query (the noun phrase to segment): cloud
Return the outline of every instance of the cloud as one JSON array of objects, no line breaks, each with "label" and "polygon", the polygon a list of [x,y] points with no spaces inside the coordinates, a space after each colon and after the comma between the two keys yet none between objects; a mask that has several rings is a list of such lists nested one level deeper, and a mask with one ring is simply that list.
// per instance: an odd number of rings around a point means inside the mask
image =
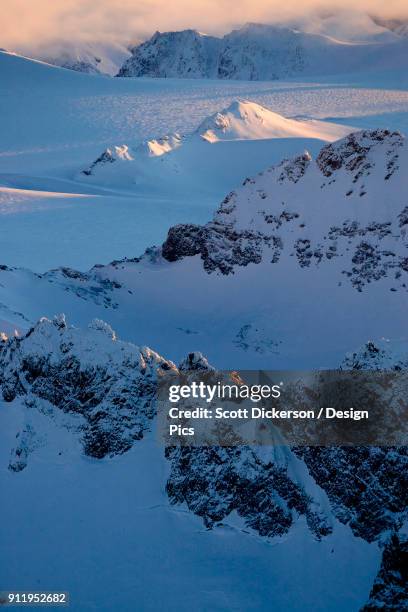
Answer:
[{"label": "cloud", "polygon": [[[1,3],[0,12],[1,33],[0,46],[11,50],[24,51],[45,47],[59,41],[66,41],[70,43],[99,41],[128,43],[147,38],[156,30],[164,31],[191,27],[213,34],[221,34],[248,21],[270,22],[296,18],[300,20],[309,13],[316,10],[333,10],[337,3],[332,0],[280,0],[171,0],[87,0],[8,0]],[[405,0],[358,0],[339,0],[338,5],[342,9],[364,10],[387,18],[408,17],[408,7]]]}]

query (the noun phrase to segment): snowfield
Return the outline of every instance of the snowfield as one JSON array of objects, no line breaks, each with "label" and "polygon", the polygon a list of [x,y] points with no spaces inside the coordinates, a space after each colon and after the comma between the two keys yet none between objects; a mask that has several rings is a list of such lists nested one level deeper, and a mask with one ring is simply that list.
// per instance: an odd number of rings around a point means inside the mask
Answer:
[{"label": "snowfield", "polygon": [[226,109],[237,99],[250,100],[285,118],[325,120],[355,127],[386,127],[408,131],[408,94],[404,87],[408,82],[405,74],[387,72],[375,78],[358,76],[325,78],[325,82],[225,82],[204,80],[142,79],[119,79],[76,73],[0,51],[0,72],[2,80],[2,95],[0,101],[0,185],[5,188],[60,193],[77,193],[89,197],[59,200],[33,195],[31,209],[16,205],[12,215],[9,194],[0,232],[0,260],[5,264],[26,266],[41,272],[62,264],[85,270],[97,263],[105,263],[118,258],[140,255],[146,247],[162,242],[170,225],[183,222],[201,223],[209,220],[221,199],[242,180],[281,160],[307,150],[314,154],[319,150],[321,142],[310,140],[311,133],[298,135],[306,140],[268,138],[236,142],[219,142],[210,155],[199,147],[197,163],[192,155],[178,151],[182,165],[180,181],[177,181],[177,168],[164,179],[158,193],[157,163],[150,177],[143,177],[135,184],[91,185],[81,174],[106,148],[125,144],[136,148],[144,142],[177,132],[182,135],[192,133],[207,118]]}]

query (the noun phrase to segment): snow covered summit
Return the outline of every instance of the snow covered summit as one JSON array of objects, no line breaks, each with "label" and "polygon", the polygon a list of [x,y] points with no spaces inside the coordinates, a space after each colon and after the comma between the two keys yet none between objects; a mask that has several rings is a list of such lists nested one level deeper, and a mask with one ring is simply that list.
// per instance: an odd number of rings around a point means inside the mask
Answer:
[{"label": "snow covered summit", "polygon": [[347,128],[327,122],[311,120],[288,119],[254,102],[246,100],[236,100],[228,108],[216,113],[202,122],[197,131],[203,139],[211,143],[223,140],[229,140],[283,138],[315,138],[329,141],[338,139],[342,136]]},{"label": "snow covered summit", "polygon": [[181,31],[161,33],[157,32],[147,41],[132,49],[132,56],[126,60],[116,76],[122,77],[139,76],[164,77],[199,78],[211,77],[216,72],[216,63],[220,45],[220,39],[202,34],[195,30],[189,29]]},{"label": "snow covered summit", "polygon": [[[15,337],[0,343],[1,395],[9,403],[19,397],[35,399],[63,412],[76,416],[76,421],[86,454],[98,458],[120,454],[130,449],[135,440],[141,439],[155,413],[155,392],[158,378],[176,366],[147,347],[140,348],[132,344],[118,340],[111,326],[95,318],[86,329],[73,328],[66,323],[64,314],[53,319],[43,318],[22,337]],[[15,472],[25,468],[29,447],[15,453],[10,466]]]},{"label": "snow covered summit", "polygon": [[329,265],[337,270],[339,283],[343,277],[348,279],[354,288],[360,290],[369,283],[389,277],[394,291],[407,289],[408,263],[406,253],[408,210],[402,194],[406,192],[406,177],[403,169],[407,162],[408,153],[406,141],[399,133],[386,130],[374,130],[354,133],[323,148],[315,160],[307,153],[290,160],[286,160],[253,178],[247,178],[241,188],[229,194],[222,202],[212,221],[204,226],[182,225],[171,228],[162,250],[164,257],[171,262],[190,255],[200,255],[207,272],[217,271],[228,275],[236,267],[268,260],[275,265],[288,256],[295,257],[301,268]]}]

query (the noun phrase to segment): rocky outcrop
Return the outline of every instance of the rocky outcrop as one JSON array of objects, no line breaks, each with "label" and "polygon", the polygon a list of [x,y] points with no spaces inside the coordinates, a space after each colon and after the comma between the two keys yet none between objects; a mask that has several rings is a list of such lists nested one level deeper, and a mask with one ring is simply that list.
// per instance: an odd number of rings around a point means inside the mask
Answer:
[{"label": "rocky outcrop", "polygon": [[171,472],[166,488],[171,502],[175,504],[186,503],[188,508],[203,519],[206,526],[210,528],[224,520],[231,512],[236,511],[247,527],[266,537],[281,536],[289,531],[299,517],[304,516],[313,535],[318,539],[332,532],[328,518],[316,502],[306,492],[303,487],[291,479],[286,468],[261,459],[253,449],[244,446],[240,447],[166,448],[166,455],[171,463]]},{"label": "rocky outcrop", "polygon": [[[264,536],[270,537],[286,533],[300,516],[304,516],[312,533],[319,539],[331,532],[330,522],[313,496],[307,493],[306,481],[300,482],[293,479],[291,466],[296,458],[305,464],[310,475],[328,497],[333,515],[342,523],[349,525],[355,535],[369,542],[387,540],[388,534],[399,530],[407,519],[408,497],[408,453],[406,447],[327,447],[319,446],[286,448],[282,459],[280,447],[266,452],[259,448],[243,445],[232,430],[222,432],[223,443],[230,436],[232,446],[214,447],[169,447],[165,452],[172,468],[166,488],[171,501],[176,504],[185,503],[189,509],[202,517],[208,528],[223,521],[231,512],[236,511],[247,526]],[[369,342],[365,347],[345,358],[342,368],[360,370],[399,369],[408,363],[406,346],[396,351],[385,348],[380,349]]]},{"label": "rocky outcrop", "polygon": [[112,152],[112,150],[108,148],[86,169],[81,172],[87,176],[91,176],[95,168],[108,163],[114,163],[116,160],[116,156]]},{"label": "rocky outcrop", "polygon": [[273,236],[269,237],[258,232],[247,231],[237,232],[231,227],[214,223],[203,227],[195,225],[181,225],[175,226],[170,229],[166,240],[162,247],[162,256],[168,261],[173,262],[186,257],[200,255],[205,269],[208,273],[216,271],[226,274],[233,272],[235,265],[244,266],[250,263],[260,263],[262,259],[263,247],[268,246],[273,249],[273,257],[278,260],[281,247],[280,241]]},{"label": "rocky outcrop", "polygon": [[[94,320],[86,331],[67,326],[64,316],[53,320],[43,319],[23,337],[16,337],[2,343],[0,353],[1,393],[7,403],[21,397],[24,401],[43,400],[65,413],[79,415],[81,424],[80,431],[85,454],[98,458],[115,455],[129,450],[135,441],[142,438],[155,414],[155,397],[158,378],[176,366],[150,349],[138,347],[118,340],[110,326],[99,320]],[[12,465],[14,472],[24,468],[25,452],[17,447]],[[30,439],[30,431],[25,431],[21,438]]]}]

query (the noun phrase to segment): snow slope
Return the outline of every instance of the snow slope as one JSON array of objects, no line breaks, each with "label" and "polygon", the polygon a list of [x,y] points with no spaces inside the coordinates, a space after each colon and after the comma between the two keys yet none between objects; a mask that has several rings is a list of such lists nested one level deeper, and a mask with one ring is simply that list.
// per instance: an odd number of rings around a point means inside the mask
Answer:
[{"label": "snow slope", "polygon": [[[50,418],[15,402],[0,409],[1,460],[0,475],[2,490],[7,492],[2,505],[0,530],[2,541],[2,585],[15,585],[22,589],[40,588],[71,591],[71,610],[133,611],[135,606],[147,611],[158,610],[166,601],[166,610],[172,611],[245,609],[269,610],[272,601],[276,610],[322,611],[357,610],[365,603],[380,562],[378,546],[353,537],[349,528],[336,522],[334,533],[322,542],[316,542],[301,523],[289,536],[269,543],[255,535],[243,533],[232,518],[211,532],[205,529],[201,519],[183,508],[171,506],[164,492],[168,469],[160,449],[152,438],[141,441],[128,453],[111,460],[94,460],[81,455],[78,441],[73,434],[60,426],[57,417]],[[8,456],[16,435],[28,418],[44,442],[32,455],[29,467],[18,475],[7,470]],[[317,574],[320,580],[318,588],[309,589]],[[27,497],[30,497],[30,520],[27,520]],[[16,555],[15,549],[24,545],[24,554]],[[55,558],[55,542],[60,554]]]},{"label": "snow slope", "polygon": [[88,42],[82,42],[66,41],[63,43],[59,41],[54,41],[37,47],[33,50],[28,47],[24,49],[19,49],[23,54],[59,67],[90,74],[100,74],[113,76],[117,73],[120,67],[130,55],[130,52],[126,45],[120,43]]},{"label": "snow slope", "polygon": [[[10,54],[0,53],[3,94],[0,100],[1,143],[0,148],[0,185],[4,188],[26,191],[2,193],[3,213],[0,228],[0,261],[6,264],[28,266],[40,272],[62,264],[86,270],[96,262],[107,263],[111,260],[139,254],[149,245],[163,241],[169,226],[183,222],[202,223],[209,220],[218,201],[245,178],[280,160],[308,150],[316,154],[322,142],[344,135],[355,118],[344,120],[343,104],[362,121],[370,125],[385,121],[397,126],[404,124],[407,95],[404,91],[336,86],[292,84],[283,88],[274,84],[251,84],[180,80],[172,81],[109,79],[67,71]],[[183,146],[159,158],[151,155],[152,151],[168,150],[169,142],[159,142],[163,134],[191,135],[205,119],[226,109],[237,98],[248,99],[281,115],[295,118],[293,138],[288,138],[287,122],[281,139],[263,138],[269,133],[258,130],[251,139],[223,141],[211,148],[200,138],[183,140]],[[113,164],[95,179],[81,174],[107,148],[125,144],[136,153],[134,162]],[[372,116],[373,108],[379,115],[389,108],[392,112],[386,120]],[[345,127],[323,120],[339,114]],[[285,120],[275,116],[271,121],[272,136],[280,133],[272,127]],[[82,197],[44,197],[45,193],[56,194],[78,194]],[[30,98],[30,113],[26,112],[26,99]]]}]

